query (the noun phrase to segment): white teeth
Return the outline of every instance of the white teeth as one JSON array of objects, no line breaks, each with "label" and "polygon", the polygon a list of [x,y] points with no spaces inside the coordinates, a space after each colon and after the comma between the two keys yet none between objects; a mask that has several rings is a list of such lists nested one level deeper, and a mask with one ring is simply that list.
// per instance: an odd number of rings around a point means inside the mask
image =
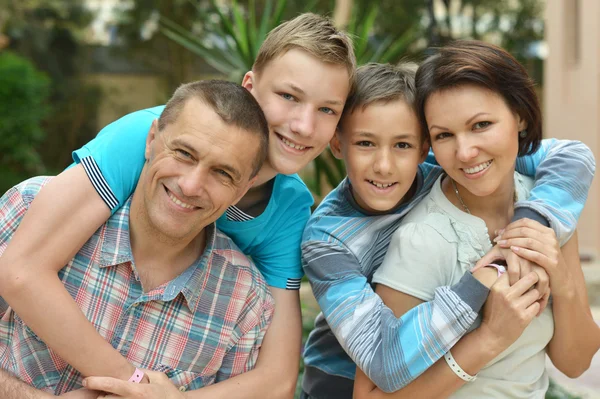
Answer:
[{"label": "white teeth", "polygon": [[281,137],[281,138],[284,143],[285,144],[290,147],[299,150],[303,150],[307,147],[305,146],[297,145],[288,140],[282,136]]},{"label": "white teeth", "polygon": [[173,196],[171,192],[168,192],[168,195],[171,200],[176,204],[184,208],[189,209],[195,209],[195,207],[186,203],[183,202]]},{"label": "white teeth", "polygon": [[385,184],[377,182],[370,180],[368,180],[369,182],[379,188],[387,188],[395,184],[396,183],[387,183]]},{"label": "white teeth", "polygon": [[468,174],[473,174],[481,171],[487,168],[491,165],[492,161],[492,160],[486,162],[476,166],[472,168],[464,168],[463,170]]}]

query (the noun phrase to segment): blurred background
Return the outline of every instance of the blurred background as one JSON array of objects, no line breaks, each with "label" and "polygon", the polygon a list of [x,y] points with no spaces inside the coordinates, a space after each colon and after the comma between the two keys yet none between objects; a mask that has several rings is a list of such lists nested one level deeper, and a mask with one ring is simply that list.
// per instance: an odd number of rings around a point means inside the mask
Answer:
[{"label": "blurred background", "polygon": [[[600,124],[600,2],[594,0],[357,0],[0,0],[0,193],[32,175],[57,174],[71,163],[71,151],[93,138],[102,127],[130,112],[164,103],[179,84],[197,79],[222,78],[238,82],[246,71],[250,70],[256,53],[267,32],[281,22],[307,11],[328,15],[353,35],[359,64],[370,62],[397,62],[403,58],[419,62],[427,53],[427,48],[461,38],[474,38],[498,44],[512,53],[524,64],[537,83],[544,110],[545,136],[583,140],[598,156]],[[600,317],[600,267],[597,262],[600,237],[599,186],[595,181],[579,229],[580,248],[594,312]],[[325,152],[301,173],[318,202],[344,177],[343,165]],[[303,302],[306,332],[310,330],[317,309],[310,297],[310,289],[304,286]],[[589,382],[566,383],[573,392],[591,387],[600,390],[600,384],[588,377]],[[574,397],[557,387],[553,397]],[[585,374],[600,376],[600,365],[596,362],[596,368]]]}]

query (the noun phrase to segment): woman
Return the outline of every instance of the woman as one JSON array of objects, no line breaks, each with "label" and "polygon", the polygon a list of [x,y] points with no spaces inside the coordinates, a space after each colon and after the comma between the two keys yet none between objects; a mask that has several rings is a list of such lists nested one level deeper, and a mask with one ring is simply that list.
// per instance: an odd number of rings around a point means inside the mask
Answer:
[{"label": "woman", "polygon": [[[432,191],[404,220],[392,239],[386,258],[373,279],[382,298],[398,317],[421,302],[431,300],[436,287],[454,283],[491,249],[495,240],[518,255],[543,267],[549,275],[553,298],[552,306],[534,318],[539,308],[534,293],[522,291],[513,293],[514,304],[521,310],[517,319],[510,321],[488,320],[486,311],[481,325],[457,344],[447,355],[405,389],[389,394],[376,389],[363,373],[357,372],[354,397],[407,397],[416,393],[421,397],[451,397],[543,398],[549,385],[544,362],[546,353],[557,368],[570,377],[576,377],[588,368],[594,354],[600,346],[600,329],[592,319],[579,260],[576,234],[560,248],[553,231],[533,221],[523,222],[523,238],[507,241],[493,234],[511,221],[516,200],[528,197],[533,181],[515,172],[515,162],[518,156],[536,151],[542,137],[540,108],[531,80],[522,66],[507,51],[481,42],[463,41],[445,47],[425,61],[417,73],[417,110],[438,162],[445,172],[434,185]],[[507,289],[507,277],[502,266],[492,266],[488,271],[498,277],[487,305],[490,309],[497,298],[493,293]],[[491,332],[503,323],[504,333]]]}]

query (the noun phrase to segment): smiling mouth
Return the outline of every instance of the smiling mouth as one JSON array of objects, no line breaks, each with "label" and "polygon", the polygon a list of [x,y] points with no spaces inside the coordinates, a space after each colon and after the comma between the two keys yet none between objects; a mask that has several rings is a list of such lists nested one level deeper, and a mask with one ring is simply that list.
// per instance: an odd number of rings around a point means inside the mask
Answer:
[{"label": "smiling mouth", "polygon": [[371,180],[367,180],[370,184],[380,189],[384,189],[388,188],[397,184],[397,182],[389,183],[382,183]]},{"label": "smiling mouth", "polygon": [[277,133],[276,134],[279,139],[280,139],[283,144],[292,149],[298,150],[299,151],[303,151],[313,147],[303,146],[301,145],[293,142],[289,140]]},{"label": "smiling mouth", "polygon": [[199,209],[199,207],[186,203],[180,200],[176,197],[174,195],[166,186],[164,186],[165,190],[166,191],[168,196],[174,204],[175,204],[185,209],[193,210],[198,209]]},{"label": "smiling mouth", "polygon": [[493,159],[488,161],[480,164],[474,167],[470,168],[462,168],[463,171],[467,174],[474,174],[482,171],[488,168],[493,163]]}]

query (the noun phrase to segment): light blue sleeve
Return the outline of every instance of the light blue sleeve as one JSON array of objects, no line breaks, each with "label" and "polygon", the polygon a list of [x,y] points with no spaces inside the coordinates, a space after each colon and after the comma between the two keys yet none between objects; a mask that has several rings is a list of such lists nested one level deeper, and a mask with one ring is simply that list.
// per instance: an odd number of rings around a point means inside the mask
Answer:
[{"label": "light blue sleeve", "polygon": [[145,162],[145,146],[147,136],[153,121],[159,117],[165,106],[161,106],[131,113],[110,124],[101,130],[97,137],[72,154],[75,162],[82,165],[96,190],[113,214],[129,198],[135,189]]},{"label": "light blue sleeve", "polygon": [[531,156],[522,157],[517,159],[516,169],[521,173],[535,178],[535,185],[526,201],[519,201],[515,206],[515,220],[535,212],[543,216],[554,230],[561,244],[565,244],[574,232],[579,218],[585,204],[595,171],[595,161],[592,151],[584,144],[578,141],[548,139],[543,141],[539,150]]}]

